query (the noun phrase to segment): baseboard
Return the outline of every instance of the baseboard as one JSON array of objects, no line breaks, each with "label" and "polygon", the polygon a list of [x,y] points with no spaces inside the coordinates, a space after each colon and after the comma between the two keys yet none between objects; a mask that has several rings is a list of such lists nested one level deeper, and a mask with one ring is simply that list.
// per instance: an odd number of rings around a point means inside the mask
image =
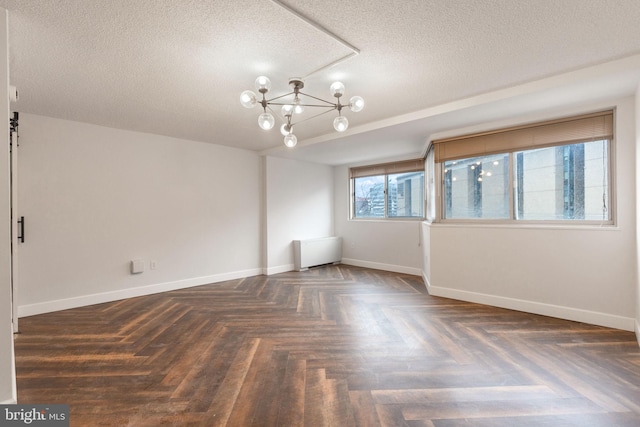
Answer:
[{"label": "baseboard", "polygon": [[288,264],[290,265],[285,265],[273,267],[269,267],[265,269],[263,269],[263,274],[268,275],[283,273],[292,271],[296,270],[294,264]]},{"label": "baseboard", "polygon": [[343,258],[341,262],[344,264],[367,268],[387,271],[420,276],[422,275],[422,270],[418,268],[388,264],[359,260],[355,259]]},{"label": "baseboard", "polygon": [[9,400],[0,401],[0,405],[8,405],[17,404],[17,400],[13,399],[9,399]]},{"label": "baseboard", "polygon": [[635,324],[636,336],[638,336],[638,325],[635,319],[598,312],[567,307],[498,296],[454,289],[432,286],[427,283],[429,295],[449,298],[519,311],[596,325],[629,331],[634,331],[634,322]]},{"label": "baseboard", "polygon": [[44,302],[18,306],[18,317],[25,317],[52,312],[98,304],[136,297],[186,288],[259,275],[263,272],[261,269],[246,270],[187,279],[113,291]]},{"label": "baseboard", "polygon": [[636,338],[638,342],[638,343],[640,347],[640,323],[637,319],[635,322],[635,332]]}]

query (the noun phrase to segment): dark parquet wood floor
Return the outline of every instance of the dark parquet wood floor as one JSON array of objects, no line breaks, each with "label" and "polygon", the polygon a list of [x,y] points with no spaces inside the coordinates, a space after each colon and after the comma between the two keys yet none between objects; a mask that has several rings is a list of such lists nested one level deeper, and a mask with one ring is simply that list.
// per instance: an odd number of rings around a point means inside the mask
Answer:
[{"label": "dark parquet wood floor", "polygon": [[340,265],[269,276],[260,276],[21,319],[21,334],[15,336],[19,403],[70,403],[72,426],[364,426],[498,427],[563,426],[640,426],[640,349],[633,333],[429,296],[420,277]]}]

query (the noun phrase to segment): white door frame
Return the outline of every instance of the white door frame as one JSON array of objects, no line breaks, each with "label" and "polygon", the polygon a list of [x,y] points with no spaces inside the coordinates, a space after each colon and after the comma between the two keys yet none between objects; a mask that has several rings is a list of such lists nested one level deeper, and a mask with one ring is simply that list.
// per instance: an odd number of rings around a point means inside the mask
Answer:
[{"label": "white door frame", "polygon": [[19,217],[18,202],[18,143],[17,122],[15,126],[11,126],[10,136],[11,154],[10,152],[11,190],[11,292],[12,322],[13,332],[18,334],[18,300],[17,296],[18,290],[18,256],[19,234],[21,231],[18,222]]}]

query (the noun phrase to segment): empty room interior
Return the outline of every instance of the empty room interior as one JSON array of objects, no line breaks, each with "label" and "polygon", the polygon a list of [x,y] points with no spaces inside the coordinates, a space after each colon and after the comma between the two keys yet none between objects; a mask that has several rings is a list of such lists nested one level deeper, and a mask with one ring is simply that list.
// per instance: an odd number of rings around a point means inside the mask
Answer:
[{"label": "empty room interior", "polygon": [[431,0],[427,1],[193,0],[0,0],[0,89],[3,144],[0,153],[0,395],[1,405],[67,405],[69,425],[320,426],[640,426],[640,293],[638,245],[640,149],[640,8],[635,0]]}]

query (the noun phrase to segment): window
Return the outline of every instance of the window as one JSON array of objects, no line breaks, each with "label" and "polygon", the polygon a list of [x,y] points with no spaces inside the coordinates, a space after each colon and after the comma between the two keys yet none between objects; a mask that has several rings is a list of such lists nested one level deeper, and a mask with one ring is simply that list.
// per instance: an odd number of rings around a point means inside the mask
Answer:
[{"label": "window", "polygon": [[600,221],[609,219],[608,210],[608,140],[595,141],[514,153],[515,159],[516,192],[515,196],[516,218],[526,220],[593,220]]},{"label": "window", "polygon": [[384,195],[385,189],[385,178],[383,174],[382,176],[376,176],[357,178],[354,179],[354,193],[353,198],[355,202],[355,208],[354,217],[359,218],[384,218],[385,206],[385,199]]},{"label": "window", "polygon": [[509,196],[509,158],[507,154],[496,155],[445,162],[444,167],[445,218],[483,218],[506,219],[510,217]]},{"label": "window", "polygon": [[490,133],[434,142],[436,162],[441,163],[442,180],[441,215],[442,219],[484,219],[497,220],[610,222],[612,218],[610,207],[610,156],[613,127],[613,111],[595,114]]},{"label": "window", "polygon": [[351,218],[356,219],[415,218],[424,219],[424,160],[420,159],[411,161],[399,162],[350,169],[351,185]]}]

